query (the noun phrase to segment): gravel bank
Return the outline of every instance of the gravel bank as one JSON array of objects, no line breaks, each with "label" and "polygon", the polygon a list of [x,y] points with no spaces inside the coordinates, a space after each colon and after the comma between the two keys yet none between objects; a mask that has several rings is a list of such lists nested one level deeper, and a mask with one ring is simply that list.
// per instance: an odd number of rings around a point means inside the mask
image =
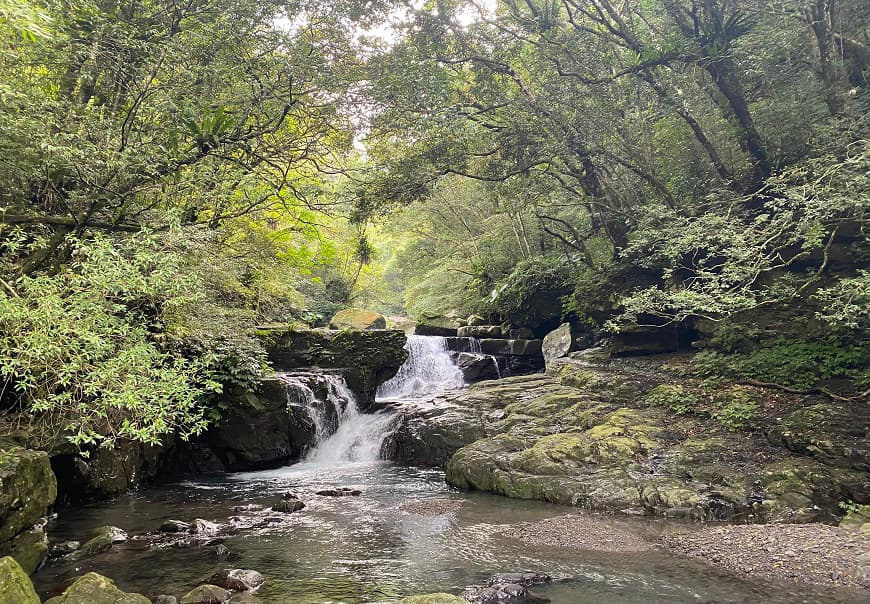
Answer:
[{"label": "gravel bank", "polygon": [[652,544],[641,536],[612,525],[605,518],[578,514],[571,514],[534,522],[518,524],[505,530],[503,534],[531,545],[565,547],[573,549],[620,553],[639,552],[646,551],[652,548]]},{"label": "gravel bank", "polygon": [[404,501],[400,506],[400,510],[410,513],[426,516],[432,516],[443,515],[458,510],[461,506],[464,500],[460,499],[429,499],[425,500]]},{"label": "gravel bank", "polygon": [[[676,533],[662,537],[661,542],[668,550],[700,560],[735,573],[777,580],[796,581],[822,585],[860,587],[870,587],[870,537],[836,527],[818,524],[789,525],[785,524],[769,525],[731,525],[708,527]],[[862,563],[858,559],[868,554]]]}]

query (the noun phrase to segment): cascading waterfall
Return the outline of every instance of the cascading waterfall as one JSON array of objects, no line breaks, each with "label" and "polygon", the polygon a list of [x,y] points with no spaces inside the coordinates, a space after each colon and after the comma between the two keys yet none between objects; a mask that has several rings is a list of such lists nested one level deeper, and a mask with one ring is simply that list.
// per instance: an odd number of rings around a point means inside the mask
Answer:
[{"label": "cascading waterfall", "polygon": [[465,384],[462,372],[451,357],[448,350],[446,339],[442,337],[409,335],[405,348],[410,355],[394,377],[380,386],[376,396],[381,399],[405,399],[463,388]]},{"label": "cascading waterfall", "polygon": [[[329,374],[284,374],[280,376],[287,383],[288,406],[305,410],[314,428],[314,437],[304,461],[320,465],[333,465],[343,462],[371,462],[379,459],[384,442],[391,432],[395,416],[386,412],[370,414],[361,413],[356,398],[342,376]],[[312,387],[312,381],[319,390],[325,391],[325,400],[319,400]]]}]

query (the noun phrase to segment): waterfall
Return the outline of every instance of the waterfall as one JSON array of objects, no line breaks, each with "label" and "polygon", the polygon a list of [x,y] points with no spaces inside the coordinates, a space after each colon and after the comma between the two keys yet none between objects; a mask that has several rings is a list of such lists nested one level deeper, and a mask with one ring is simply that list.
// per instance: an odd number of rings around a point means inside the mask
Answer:
[{"label": "waterfall", "polygon": [[[361,413],[356,398],[341,375],[303,373],[299,374],[284,374],[280,376],[287,385],[288,406],[305,412],[314,429],[314,434],[304,461],[320,465],[333,465],[343,462],[370,462],[378,460],[385,440],[391,432],[395,415],[384,412],[371,414]],[[315,390],[324,394],[319,399]]]},{"label": "waterfall", "polygon": [[462,388],[465,384],[461,371],[449,354],[446,339],[442,337],[410,335],[404,348],[409,352],[409,356],[396,375],[378,388],[377,397],[383,399],[404,399]]},{"label": "waterfall", "polygon": [[498,380],[502,378],[501,370],[498,363],[498,359],[493,355],[483,353],[479,338],[471,337],[469,339],[469,352],[472,354],[488,357],[494,365],[494,366]]}]

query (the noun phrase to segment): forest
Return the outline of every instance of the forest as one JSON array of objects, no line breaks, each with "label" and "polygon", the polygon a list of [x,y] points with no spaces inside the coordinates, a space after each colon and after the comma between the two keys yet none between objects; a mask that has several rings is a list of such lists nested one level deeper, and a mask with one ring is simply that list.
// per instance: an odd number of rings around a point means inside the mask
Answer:
[{"label": "forest", "polygon": [[[344,309],[364,309],[386,316],[386,326],[490,326],[538,340],[567,322],[576,343],[624,352],[625,341],[641,342],[640,351],[683,354],[676,375],[709,388],[696,401],[681,390],[659,391],[659,404],[680,418],[727,381],[777,396],[809,397],[858,412],[847,423],[864,454],[870,389],[870,92],[870,4],[861,1],[815,0],[0,0],[0,461],[23,431],[28,449],[72,448],[85,456],[126,443],[149,446],[196,439],[224,420],[236,392],[254,392],[277,371],[265,331],[319,331]],[[732,431],[766,431],[755,407],[737,404],[694,413]],[[854,492],[842,496],[842,507],[870,503]]]}]

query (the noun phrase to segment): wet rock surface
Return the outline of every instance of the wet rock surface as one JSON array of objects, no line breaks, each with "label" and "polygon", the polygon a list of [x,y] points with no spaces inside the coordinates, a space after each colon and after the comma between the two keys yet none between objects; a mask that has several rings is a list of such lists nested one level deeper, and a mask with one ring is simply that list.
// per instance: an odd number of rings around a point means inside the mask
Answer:
[{"label": "wet rock surface", "polygon": [[9,556],[0,557],[0,602],[12,604],[40,604],[40,601],[30,580],[28,575],[15,559]]},{"label": "wet rock surface", "polygon": [[151,604],[150,600],[143,595],[124,592],[116,587],[113,581],[94,572],[90,572],[76,580],[65,590],[63,594],[49,599],[45,604]]},{"label": "wet rock surface", "polygon": [[260,587],[266,580],[262,574],[254,570],[246,569],[225,569],[212,576],[210,580],[211,584],[233,591],[253,591]]},{"label": "wet rock surface", "polygon": [[319,490],[315,494],[319,496],[334,497],[360,496],[362,492],[360,490],[347,487],[341,487],[339,488]]},{"label": "wet rock surface", "polygon": [[192,590],[180,599],[180,604],[223,604],[229,601],[233,593],[216,585],[206,584],[208,585],[202,585]]}]

